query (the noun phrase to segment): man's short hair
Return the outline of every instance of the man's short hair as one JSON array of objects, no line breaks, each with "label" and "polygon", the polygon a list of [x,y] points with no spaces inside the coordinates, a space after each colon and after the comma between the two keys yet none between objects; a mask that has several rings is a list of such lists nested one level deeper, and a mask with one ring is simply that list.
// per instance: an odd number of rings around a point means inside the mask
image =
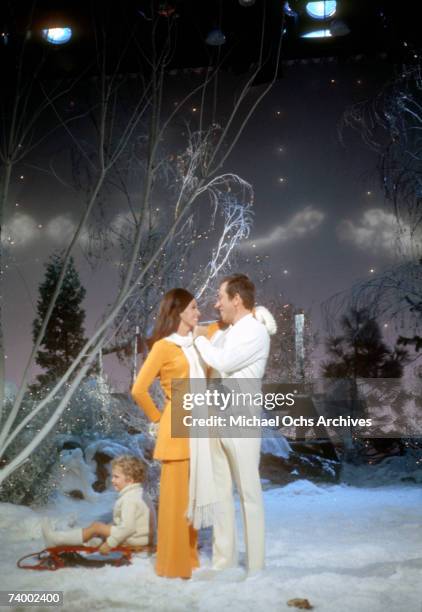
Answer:
[{"label": "man's short hair", "polygon": [[249,310],[253,309],[255,305],[255,284],[244,274],[234,274],[224,277],[220,284],[227,283],[226,288],[226,292],[231,300],[236,296],[234,295],[239,294],[245,308]]}]

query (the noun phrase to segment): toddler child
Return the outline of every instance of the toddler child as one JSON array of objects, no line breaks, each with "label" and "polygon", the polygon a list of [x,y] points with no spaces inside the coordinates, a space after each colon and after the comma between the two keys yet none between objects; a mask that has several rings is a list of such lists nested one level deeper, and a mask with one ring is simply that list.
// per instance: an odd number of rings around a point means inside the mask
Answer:
[{"label": "toddler child", "polygon": [[94,522],[87,527],[63,531],[56,531],[52,529],[48,520],[44,519],[42,526],[43,537],[48,547],[64,545],[81,545],[96,537],[100,537],[104,541],[98,550],[105,555],[113,548],[122,545],[136,547],[144,547],[153,543],[155,528],[155,512],[151,501],[143,489],[141,485],[145,477],[145,464],[135,456],[123,455],[112,460],[112,484],[119,493],[113,512],[113,524]]}]

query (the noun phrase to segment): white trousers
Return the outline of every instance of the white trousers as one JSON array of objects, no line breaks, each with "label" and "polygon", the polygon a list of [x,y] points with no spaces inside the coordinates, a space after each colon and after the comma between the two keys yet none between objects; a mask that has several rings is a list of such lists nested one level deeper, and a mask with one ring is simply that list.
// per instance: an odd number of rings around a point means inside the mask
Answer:
[{"label": "white trousers", "polygon": [[259,472],[261,437],[255,438],[211,438],[211,449],[213,466],[218,498],[220,502],[220,511],[215,518],[213,528],[213,558],[212,565],[214,569],[224,569],[237,565],[237,550],[234,500],[233,495],[233,479],[240,497],[242,511],[246,550],[246,566],[248,570],[258,570],[264,568],[265,542],[264,507]]}]

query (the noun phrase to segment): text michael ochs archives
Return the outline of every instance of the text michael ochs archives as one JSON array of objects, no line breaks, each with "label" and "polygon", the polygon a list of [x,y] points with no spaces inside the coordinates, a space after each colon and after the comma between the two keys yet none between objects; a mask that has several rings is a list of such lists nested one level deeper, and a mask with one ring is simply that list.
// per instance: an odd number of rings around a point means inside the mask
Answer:
[{"label": "text michael ochs archives", "polygon": [[[369,418],[353,418],[349,416],[326,417],[321,415],[316,418],[311,417],[276,414],[269,415],[253,414],[254,409],[269,411],[284,408],[292,408],[295,404],[295,393],[275,393],[223,392],[216,389],[208,389],[201,393],[184,393],[182,397],[182,408],[189,413],[182,414],[182,422],[185,427],[315,427],[323,426],[328,427],[348,427],[353,426],[370,427],[373,421]],[[203,415],[203,408],[208,408],[210,412],[215,412],[206,416],[195,416],[196,408]],[[225,414],[233,410],[237,411],[233,414]],[[219,411],[224,414],[214,414]]]}]

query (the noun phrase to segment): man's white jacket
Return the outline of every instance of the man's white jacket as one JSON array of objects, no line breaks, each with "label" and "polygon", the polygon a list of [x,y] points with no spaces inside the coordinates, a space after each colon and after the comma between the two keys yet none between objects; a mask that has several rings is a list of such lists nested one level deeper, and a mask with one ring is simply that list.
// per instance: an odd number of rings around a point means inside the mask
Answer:
[{"label": "man's white jacket", "polygon": [[[270,339],[269,334],[264,324],[256,320],[252,313],[246,315],[223,332],[217,332],[212,342],[203,336],[196,338],[195,344],[203,359],[208,365],[219,372],[222,378],[232,378],[263,379],[270,348]],[[221,333],[221,340],[217,335]]]}]

